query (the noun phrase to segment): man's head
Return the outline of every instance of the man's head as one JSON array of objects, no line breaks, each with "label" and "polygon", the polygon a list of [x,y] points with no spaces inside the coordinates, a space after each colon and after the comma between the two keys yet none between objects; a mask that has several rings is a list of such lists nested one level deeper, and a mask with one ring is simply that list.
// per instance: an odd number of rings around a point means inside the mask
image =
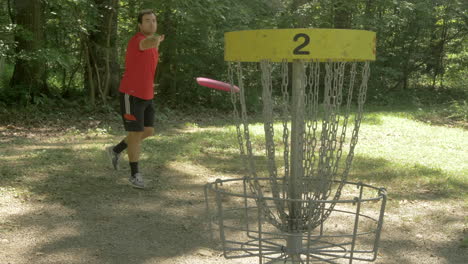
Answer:
[{"label": "man's head", "polygon": [[140,32],[141,32],[145,35],[151,35],[155,33],[157,29],[157,23],[156,16],[154,12],[154,11],[147,9],[148,10],[143,10],[139,12],[138,19],[138,25]]}]

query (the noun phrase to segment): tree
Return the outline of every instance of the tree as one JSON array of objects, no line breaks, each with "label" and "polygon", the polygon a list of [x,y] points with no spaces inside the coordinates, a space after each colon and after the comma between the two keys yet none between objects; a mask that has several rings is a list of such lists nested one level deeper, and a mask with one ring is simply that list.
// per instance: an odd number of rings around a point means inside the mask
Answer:
[{"label": "tree", "polygon": [[120,74],[120,69],[118,61],[117,42],[118,0],[93,0],[99,17],[95,28],[91,29],[89,35],[83,39],[86,58],[85,78],[87,87],[89,91],[91,103],[94,104],[96,95],[100,96],[101,100],[106,104],[107,98],[111,92],[115,94],[118,89]]},{"label": "tree", "polygon": [[[141,0],[7,0],[0,3],[0,100],[12,104],[22,98],[24,102],[38,103],[37,96],[52,98],[59,97],[65,99],[88,96],[92,105],[99,101],[104,102],[116,93],[123,69],[126,48],[128,41],[136,31],[136,17],[140,9],[152,8],[157,12],[159,25],[158,33],[166,34],[166,40],[161,44],[159,64],[155,82],[159,101],[171,106],[194,105],[229,107],[229,98],[207,89],[200,89],[193,79],[199,75],[227,81],[227,68],[223,58],[224,33],[231,31],[270,28],[346,28],[371,30],[377,32],[377,61],[372,64],[372,73],[370,81],[369,98],[380,102],[389,98],[389,92],[406,92],[416,87],[466,87],[466,42],[468,38],[467,2],[462,0],[322,0],[167,0],[163,1]],[[260,85],[248,81],[246,90],[249,106],[259,103]],[[253,77],[259,71],[246,65],[245,78]]]},{"label": "tree", "polygon": [[346,0],[333,0],[334,13],[333,14],[334,28],[341,29],[350,29],[352,24],[352,10],[355,5],[354,1]]},{"label": "tree", "polygon": [[17,97],[28,101],[41,93],[47,93],[46,77],[46,73],[44,65],[43,51],[44,41],[44,33],[43,4],[42,0],[14,0],[14,19],[16,23],[15,40],[17,44],[16,49],[16,62],[13,75],[10,82],[11,89],[16,90]]}]

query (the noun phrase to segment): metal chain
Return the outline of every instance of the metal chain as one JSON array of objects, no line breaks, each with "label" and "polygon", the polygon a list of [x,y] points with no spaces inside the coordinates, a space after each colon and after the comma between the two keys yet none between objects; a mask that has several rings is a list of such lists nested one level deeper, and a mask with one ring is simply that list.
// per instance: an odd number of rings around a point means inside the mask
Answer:
[{"label": "metal chain", "polygon": [[251,142],[250,138],[249,125],[247,113],[247,109],[245,99],[245,88],[243,78],[242,66],[241,62],[237,62],[236,68],[237,72],[238,82],[240,90],[239,94],[240,99],[241,109],[241,121],[243,125],[243,134],[245,141],[248,159],[248,165],[249,173],[254,179],[258,179],[257,178],[254,161],[253,160],[253,154]]},{"label": "metal chain", "polygon": [[[356,62],[351,63],[350,76],[349,84],[347,92],[348,92],[344,117],[342,128],[342,133],[340,139],[341,144],[343,144],[345,140],[351,107],[353,98],[355,79],[357,73],[356,68]],[[341,181],[335,193],[334,200],[338,199],[341,195],[341,191],[344,185],[348,175],[350,166],[351,166],[351,162],[352,158],[349,160],[349,153],[347,158],[345,167],[349,169],[345,169],[341,176]],[[330,214],[333,209],[335,205],[331,204],[326,212],[326,218]],[[338,156],[341,157],[341,145]]]},{"label": "metal chain", "polygon": [[[307,97],[305,91],[308,83],[305,65],[304,61],[300,61],[295,69],[302,73],[298,81],[297,85],[292,84],[297,87],[295,92],[293,89],[293,95],[298,97],[292,101],[298,104],[291,107],[295,108],[292,118],[295,118],[295,130],[292,129],[291,140],[293,137],[298,141],[294,146],[299,148],[291,150],[295,152],[295,158],[291,160],[291,167],[295,168],[295,176],[296,178],[294,183],[297,197],[288,197],[295,199],[299,198],[303,199],[306,192],[304,188],[304,163],[305,154],[304,149],[305,145],[305,138],[306,100]],[[294,227],[293,230],[299,231],[304,225],[304,220],[302,216],[302,213],[304,209],[304,203],[299,203],[298,208],[294,208],[295,212],[293,214],[295,219],[291,219]],[[289,204],[293,206],[294,202]],[[293,71],[293,77],[295,74]]]},{"label": "metal chain", "polygon": [[320,137],[320,145],[319,152],[318,169],[317,173],[319,178],[317,190],[320,199],[324,198],[322,190],[325,188],[327,179],[328,177],[327,173],[328,169],[327,159],[329,144],[328,145],[330,129],[331,108],[331,94],[332,80],[333,74],[331,69],[332,65],[332,62],[325,62],[325,75],[323,109],[324,110],[322,122],[322,129]]},{"label": "metal chain", "polygon": [[[314,169],[316,167],[317,161],[316,149],[318,141],[317,138],[317,132],[319,116],[319,93],[320,81],[321,63],[318,61],[312,62],[313,66],[314,64],[313,70],[310,74],[314,77],[315,81],[313,87],[311,91],[313,100],[312,101],[311,112],[312,120],[312,137],[310,151],[312,153],[307,156],[311,157],[311,170],[308,174],[310,178],[309,182],[314,185],[312,189],[317,189],[317,184],[319,176],[318,172],[315,172]],[[322,208],[324,204],[320,203],[320,204],[310,205],[309,211],[304,216],[309,218],[309,223],[308,227],[311,223],[316,223],[320,217]],[[309,189],[309,200],[315,200],[319,199],[319,192]]]},{"label": "metal chain", "polygon": [[268,161],[268,165],[269,177],[272,190],[272,195],[275,199],[274,202],[278,216],[281,220],[282,224],[285,224],[287,216],[284,210],[284,204],[280,200],[280,190],[278,184],[277,168],[275,158],[274,129],[273,105],[274,105],[272,94],[273,87],[271,75],[272,75],[272,66],[270,61],[264,60],[260,62],[262,77],[262,87],[263,113],[265,137],[266,150],[266,154]]},{"label": "metal chain", "polygon": [[[334,75],[335,79],[334,92],[335,99],[333,127],[332,152],[332,156],[330,160],[330,165],[331,169],[330,176],[330,181],[335,179],[337,171],[340,158],[341,158],[343,142],[344,138],[337,139],[338,134],[338,130],[340,118],[340,110],[342,102],[343,87],[344,79],[344,74],[346,63],[344,62],[335,63],[335,71]],[[343,136],[343,134],[340,135]]]},{"label": "metal chain", "polygon": [[[304,124],[299,138],[303,153],[302,159],[296,162],[301,162],[304,170],[296,187],[300,190],[302,199],[310,201],[301,203],[300,213],[295,220],[302,225],[297,229],[306,228],[314,228],[326,220],[334,209],[335,203],[314,203],[313,200],[328,200],[333,189],[335,192],[333,200],[338,200],[350,170],[354,154],[354,150],[358,141],[358,134],[363,115],[363,107],[366,99],[367,85],[370,73],[369,62],[365,62],[362,68],[362,78],[357,97],[357,112],[354,118],[354,127],[350,137],[349,150],[343,170],[340,175],[341,182],[337,188],[332,189],[332,183],[338,176],[339,167],[345,145],[353,99],[357,72],[357,62],[350,63],[349,84],[345,87],[347,63],[343,62],[325,62],[311,61],[306,63],[305,72],[302,81],[305,89],[304,100],[304,116],[299,116],[297,120],[304,120]],[[273,67],[270,61],[260,61],[260,67],[262,74],[262,92],[264,124],[267,164],[274,206],[268,206],[264,198],[262,187],[259,182],[255,166],[246,105],[242,66],[240,62],[229,64],[228,73],[230,82],[234,84],[234,76],[236,72],[241,93],[231,92],[231,98],[239,148],[245,165],[253,181],[249,181],[249,188],[258,197],[257,204],[261,208],[266,220],[283,231],[287,228],[287,214],[284,200],[288,198],[288,188],[291,164],[290,155],[291,148],[290,144],[291,140],[290,114],[291,108],[289,89],[289,66],[287,60],[282,60],[281,65],[281,92],[282,96],[280,101],[284,168],[284,177],[279,177],[277,163],[275,159],[276,153],[274,124]],[[322,64],[325,68],[323,99],[323,114],[319,109],[320,79]],[[322,126],[320,132],[317,126],[321,119]],[[344,94],[347,98],[343,106]]]},{"label": "metal chain", "polygon": [[[317,141],[316,138],[316,133],[318,117],[318,87],[320,79],[319,73],[320,71],[320,64],[316,61],[311,61],[307,63],[308,75],[306,71],[306,102],[305,106],[306,110],[306,125],[304,149],[304,156],[305,160],[304,165],[304,181],[303,188],[304,200],[316,200],[315,194],[311,190],[315,188],[314,175],[314,167],[316,159],[315,150]],[[313,222],[317,221],[314,216],[318,216],[317,211],[318,203],[310,204],[309,203],[302,203],[302,217],[304,223],[312,221]]]},{"label": "metal chain", "polygon": [[[244,142],[243,135],[241,131],[241,119],[238,108],[239,101],[239,97],[238,93],[232,92],[230,93],[231,97],[231,102],[233,106],[233,118],[235,121],[237,136],[241,157],[243,161],[245,169],[246,167],[247,169],[247,159],[244,146]],[[228,75],[229,81],[232,87],[234,84],[234,74],[233,63],[228,63]]]},{"label": "metal chain", "polygon": [[290,174],[289,159],[290,152],[289,137],[290,132],[288,124],[289,119],[290,115],[290,98],[288,90],[289,82],[289,66],[287,60],[283,60],[281,63],[281,73],[282,81],[281,85],[282,97],[282,114],[281,116],[283,128],[283,135],[282,140],[284,148],[283,158],[284,160],[284,175],[282,193],[282,197],[287,197],[287,189],[288,179]]},{"label": "metal chain", "polygon": [[[338,200],[341,194],[342,189],[345,181],[349,173],[354,155],[354,150],[358,141],[358,136],[359,130],[363,115],[363,107],[365,102],[367,90],[367,85],[370,74],[370,66],[369,62],[365,62],[362,71],[362,78],[358,93],[358,97],[357,101],[358,107],[357,112],[355,116],[354,123],[354,128],[351,136],[349,153],[347,157],[345,167],[342,176],[341,182],[336,191],[333,200]],[[353,84],[350,84],[350,88],[354,86],[356,72],[355,71],[356,66],[351,68],[351,74],[350,83],[352,80]],[[335,205],[334,203],[331,203],[329,207],[324,214],[324,218],[323,221],[330,215]],[[348,94],[348,100],[352,100],[352,94]],[[350,101],[347,102],[350,104]]]},{"label": "metal chain", "polygon": [[247,108],[245,98],[245,88],[243,78],[243,70],[241,62],[237,62],[236,66],[239,87],[240,89],[239,96],[241,108],[241,121],[243,125],[243,136],[245,140],[245,144],[247,152],[247,159],[249,174],[254,180],[248,182],[249,188],[254,195],[259,198],[257,200],[257,205],[262,208],[265,216],[265,220],[269,221],[273,225],[282,228],[282,224],[274,217],[273,213],[263,197],[264,197],[262,188],[257,175],[255,166],[254,159],[252,144],[250,137],[249,124],[247,112]]}]

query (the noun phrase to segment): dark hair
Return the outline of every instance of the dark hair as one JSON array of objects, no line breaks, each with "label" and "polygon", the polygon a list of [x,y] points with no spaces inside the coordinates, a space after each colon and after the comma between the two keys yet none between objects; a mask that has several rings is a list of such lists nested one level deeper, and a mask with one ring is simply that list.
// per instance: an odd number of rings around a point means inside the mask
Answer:
[{"label": "dark hair", "polygon": [[142,24],[142,20],[143,16],[148,14],[152,14],[156,16],[156,15],[153,10],[149,9],[144,9],[146,10],[141,10],[138,15],[138,23],[141,24]]}]

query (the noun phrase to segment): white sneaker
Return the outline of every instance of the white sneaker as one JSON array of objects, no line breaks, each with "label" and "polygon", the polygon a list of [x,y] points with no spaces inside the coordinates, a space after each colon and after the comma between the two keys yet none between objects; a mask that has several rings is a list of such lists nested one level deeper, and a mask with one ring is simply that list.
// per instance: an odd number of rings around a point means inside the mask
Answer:
[{"label": "white sneaker", "polygon": [[143,175],[140,173],[136,173],[134,177],[132,176],[129,177],[129,181],[132,185],[134,187],[142,189],[145,188],[144,180],[143,179]]},{"label": "white sneaker", "polygon": [[118,153],[114,152],[113,147],[114,146],[110,146],[106,148],[106,152],[108,155],[109,159],[111,163],[111,166],[116,170],[118,170],[119,167],[120,153]]}]

